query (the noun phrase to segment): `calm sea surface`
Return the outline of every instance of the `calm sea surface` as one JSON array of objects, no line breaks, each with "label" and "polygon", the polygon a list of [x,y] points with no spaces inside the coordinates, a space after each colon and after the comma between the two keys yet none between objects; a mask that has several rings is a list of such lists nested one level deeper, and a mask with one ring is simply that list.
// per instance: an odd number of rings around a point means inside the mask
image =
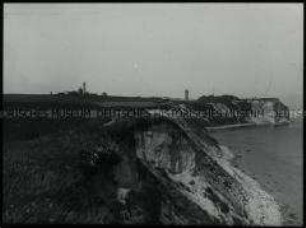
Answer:
[{"label": "calm sea surface", "polygon": [[259,182],[262,188],[272,195],[280,204],[285,225],[301,225],[303,220],[303,125],[302,120],[298,120],[288,125],[275,127],[267,126],[222,130],[211,132],[211,135],[217,139],[221,144],[227,146],[235,156],[232,162],[235,166],[239,168]]}]

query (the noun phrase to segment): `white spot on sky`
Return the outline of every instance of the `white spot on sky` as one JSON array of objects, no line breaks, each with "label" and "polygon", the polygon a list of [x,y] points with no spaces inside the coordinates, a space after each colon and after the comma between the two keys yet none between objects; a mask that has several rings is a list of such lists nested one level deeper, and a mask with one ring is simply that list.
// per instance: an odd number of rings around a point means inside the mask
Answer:
[{"label": "white spot on sky", "polygon": [[133,65],[133,68],[136,70],[140,70],[140,67],[138,63],[136,61]]}]

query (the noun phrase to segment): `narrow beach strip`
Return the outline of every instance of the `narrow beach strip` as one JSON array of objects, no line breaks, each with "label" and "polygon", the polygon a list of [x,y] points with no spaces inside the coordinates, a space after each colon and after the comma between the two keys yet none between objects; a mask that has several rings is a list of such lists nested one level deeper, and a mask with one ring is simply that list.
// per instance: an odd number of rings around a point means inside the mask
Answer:
[{"label": "narrow beach strip", "polygon": [[238,124],[226,125],[211,127],[207,127],[205,128],[209,131],[221,130],[226,129],[238,128],[243,127],[256,126],[259,124],[253,123],[240,123]]}]

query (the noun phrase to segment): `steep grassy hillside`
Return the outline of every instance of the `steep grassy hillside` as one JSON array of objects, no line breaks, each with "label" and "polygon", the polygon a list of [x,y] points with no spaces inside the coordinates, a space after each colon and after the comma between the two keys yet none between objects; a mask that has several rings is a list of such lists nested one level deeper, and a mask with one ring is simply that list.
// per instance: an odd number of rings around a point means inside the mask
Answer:
[{"label": "steep grassy hillside", "polygon": [[[3,218],[5,223],[99,223],[110,222],[114,220],[113,215],[101,200],[94,200],[94,196],[90,195],[91,187],[87,186],[89,177],[96,172],[102,172],[91,168],[88,161],[81,156],[82,150],[89,150],[98,144],[99,138],[93,138],[93,134],[89,134],[90,131],[97,130],[100,123],[94,123],[88,122],[69,127],[69,129],[62,129],[62,132],[58,131],[33,138],[28,139],[20,138],[20,133],[18,130],[22,124],[11,126],[10,141],[5,141],[3,157],[4,159],[4,193],[3,191],[4,207]],[[23,131],[30,126],[25,125]],[[12,133],[15,129],[16,135]],[[42,125],[43,128],[47,126]]]}]

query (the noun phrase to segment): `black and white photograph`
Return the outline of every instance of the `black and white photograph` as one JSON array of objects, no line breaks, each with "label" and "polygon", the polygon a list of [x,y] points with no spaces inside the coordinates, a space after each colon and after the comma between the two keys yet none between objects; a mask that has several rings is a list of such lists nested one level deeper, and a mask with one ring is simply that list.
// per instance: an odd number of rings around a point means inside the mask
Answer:
[{"label": "black and white photograph", "polygon": [[210,2],[144,3],[84,3],[41,3],[7,3],[3,4],[3,78],[1,120],[3,124],[2,144],[2,225],[27,224],[105,224],[258,226],[304,226],[303,149],[303,3],[296,2],[280,3],[214,3]]}]

